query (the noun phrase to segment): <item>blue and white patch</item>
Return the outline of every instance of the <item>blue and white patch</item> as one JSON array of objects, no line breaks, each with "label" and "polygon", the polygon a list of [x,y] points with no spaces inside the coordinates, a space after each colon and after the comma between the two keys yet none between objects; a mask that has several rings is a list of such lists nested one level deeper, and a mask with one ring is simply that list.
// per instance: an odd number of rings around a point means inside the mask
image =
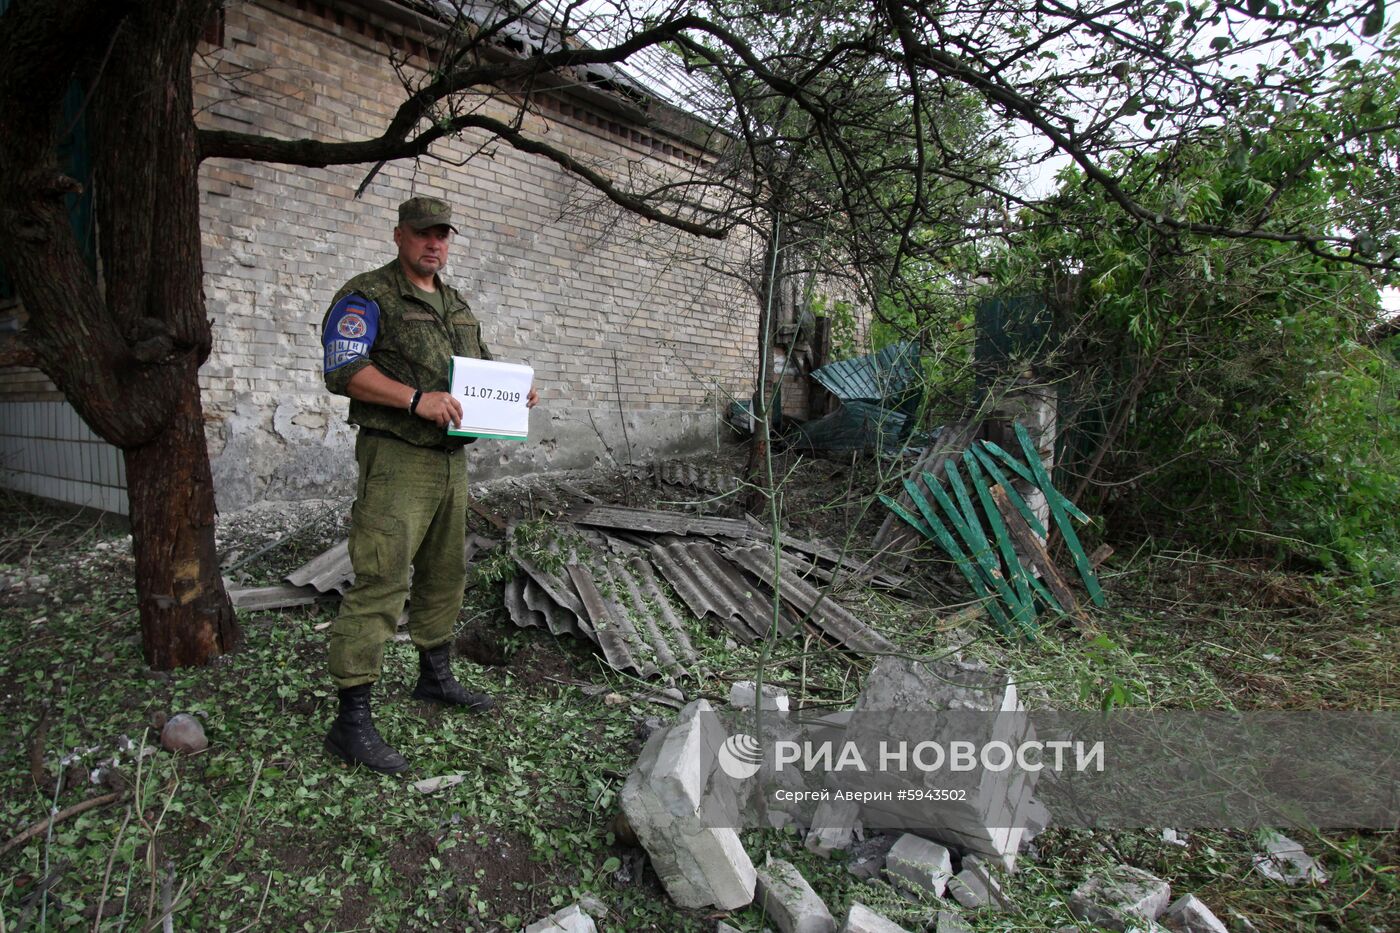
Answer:
[{"label": "blue and white patch", "polygon": [[360,295],[352,294],[343,298],[334,305],[327,317],[323,336],[324,358],[323,371],[327,373],[360,359],[366,358],[377,336],[380,309],[376,303]]}]

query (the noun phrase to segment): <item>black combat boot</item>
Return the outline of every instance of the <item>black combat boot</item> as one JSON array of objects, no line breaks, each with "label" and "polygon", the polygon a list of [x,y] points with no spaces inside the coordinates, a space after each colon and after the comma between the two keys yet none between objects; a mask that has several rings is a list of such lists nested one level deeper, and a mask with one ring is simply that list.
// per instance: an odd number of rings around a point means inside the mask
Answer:
[{"label": "black combat boot", "polygon": [[450,664],[451,650],[448,642],[431,649],[419,650],[419,679],[412,693],[413,698],[464,707],[474,712],[483,712],[494,708],[496,702],[487,694],[469,692],[463,688],[453,675]]},{"label": "black combat boot", "polygon": [[325,746],[330,753],[350,764],[360,764],[377,772],[391,774],[405,771],[410,766],[405,758],[381,738],[372,721],[370,705],[371,683],[338,690],[339,712],[325,739]]}]

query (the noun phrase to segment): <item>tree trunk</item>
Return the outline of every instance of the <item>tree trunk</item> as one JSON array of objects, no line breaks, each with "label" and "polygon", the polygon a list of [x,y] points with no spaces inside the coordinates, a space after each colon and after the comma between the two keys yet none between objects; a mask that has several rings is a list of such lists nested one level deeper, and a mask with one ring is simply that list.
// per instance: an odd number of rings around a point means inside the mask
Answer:
[{"label": "tree trunk", "polygon": [[196,366],[191,365],[172,419],[150,443],[125,450],[130,511],[143,648],[147,663],[156,670],[203,665],[233,647],[238,639],[237,621],[219,575],[214,533],[215,513],[213,484],[207,453]]},{"label": "tree trunk", "polygon": [[[197,153],[192,101],[191,60],[211,0],[182,0],[158,4],[41,0],[14,6],[0,20],[0,253],[30,316],[25,336],[44,370],[97,434],[125,451],[139,605],[146,660],[157,669],[206,664],[236,643],[237,625],[218,570],[213,533],[215,509],[197,375],[211,348],[211,332],[203,300]],[[78,186],[59,170],[56,146],[71,128],[61,124],[62,96],[73,79],[89,94],[86,114],[94,167],[102,279],[99,283],[86,266],[68,223],[64,197]]]}]

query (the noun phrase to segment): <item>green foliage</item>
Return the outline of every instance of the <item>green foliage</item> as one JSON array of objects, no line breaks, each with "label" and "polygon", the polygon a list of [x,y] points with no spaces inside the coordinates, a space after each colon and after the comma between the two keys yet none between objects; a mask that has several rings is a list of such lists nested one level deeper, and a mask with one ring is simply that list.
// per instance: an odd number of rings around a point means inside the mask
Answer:
[{"label": "green foliage", "polygon": [[[1083,469],[1104,452],[1097,476],[1151,524],[1170,523],[1180,532],[1391,579],[1400,565],[1400,418],[1394,360],[1358,342],[1379,311],[1377,284],[1364,269],[1312,254],[1288,244],[1243,237],[1185,237],[1130,216],[1098,188],[1084,186],[1078,172],[1066,172],[1057,200],[1058,222],[1040,227],[1000,258],[997,272],[1004,289],[1034,287],[1063,294],[1065,281],[1076,284],[1064,315],[1060,361],[1071,388],[1071,468]],[[1343,166],[1318,157],[1316,144],[1332,117],[1298,111],[1275,127],[1235,127],[1194,144],[1141,159],[1127,171],[1128,185],[1139,200],[1169,214],[1226,230],[1335,227],[1340,193],[1368,189],[1371,168]],[[1344,214],[1359,221],[1367,213],[1352,203]]]}]

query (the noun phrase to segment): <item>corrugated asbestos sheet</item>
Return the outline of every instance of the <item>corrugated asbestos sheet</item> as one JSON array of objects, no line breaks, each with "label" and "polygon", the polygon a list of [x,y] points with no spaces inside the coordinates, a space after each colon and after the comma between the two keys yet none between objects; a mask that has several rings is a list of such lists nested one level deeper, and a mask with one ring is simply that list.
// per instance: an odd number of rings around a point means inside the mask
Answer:
[{"label": "corrugated asbestos sheet", "polygon": [[[575,551],[557,573],[545,569],[532,560],[516,557],[523,574],[506,584],[505,603],[513,621],[523,627],[544,625],[557,634],[569,631],[596,644],[610,666],[643,678],[662,677],[670,680],[707,675],[678,611],[661,586],[664,579],[689,614],[690,624],[715,623],[740,643],[753,644],[775,630],[779,638],[795,638],[806,626],[834,644],[861,655],[893,652],[894,646],[817,586],[856,567],[822,545],[783,536],[784,556],[774,606],[774,557],[771,548],[745,540],[756,528],[747,521],[698,518],[689,514],[594,506],[575,520],[594,529],[579,529],[588,545],[587,556]],[[718,528],[719,542],[699,531]]]},{"label": "corrugated asbestos sheet", "polygon": [[[508,614],[517,626],[543,628],[557,636],[570,635],[596,644],[609,666],[641,678],[702,678],[710,676],[687,631],[688,625],[716,624],[741,644],[754,644],[775,630],[779,638],[797,637],[807,625],[832,642],[861,655],[891,652],[894,646],[818,588],[861,568],[823,544],[782,535],[783,562],[774,606],[773,553],[766,540],[770,533],[758,522],[593,504],[575,518],[576,525],[560,524],[561,537],[581,541],[587,556],[574,552],[535,559],[514,555],[520,573],[504,583],[503,600]],[[333,590],[343,593],[354,580],[346,542],[342,542],[287,576],[288,586],[245,591],[248,608],[305,603]],[[468,541],[468,558],[498,543],[472,534]],[[687,619],[667,591],[667,584],[688,612]]]},{"label": "corrugated asbestos sheet", "polygon": [[653,476],[658,483],[681,486],[720,495],[732,492],[742,483],[738,477],[709,469],[700,469],[687,461],[657,461],[652,468]]},{"label": "corrugated asbestos sheet", "polygon": [[574,516],[575,524],[656,534],[686,535],[744,539],[750,536],[750,525],[742,520],[692,515],[684,513],[656,511],[616,506],[593,505],[585,508]]}]

